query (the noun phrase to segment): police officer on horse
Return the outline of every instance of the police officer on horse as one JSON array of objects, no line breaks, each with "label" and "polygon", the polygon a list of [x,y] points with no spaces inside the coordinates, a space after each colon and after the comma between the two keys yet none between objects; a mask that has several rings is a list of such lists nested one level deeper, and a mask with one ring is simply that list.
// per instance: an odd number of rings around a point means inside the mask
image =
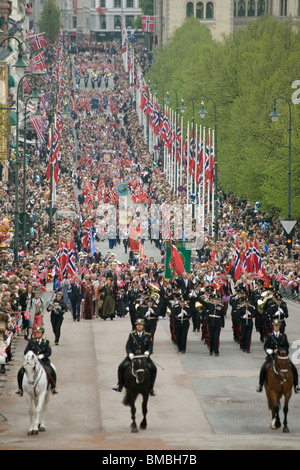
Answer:
[{"label": "police officer on horse", "polygon": [[130,333],[126,345],[126,351],[127,355],[118,368],[118,383],[113,389],[114,391],[121,392],[123,388],[124,384],[124,375],[125,369],[129,366],[135,355],[141,354],[147,356],[147,366],[149,370],[151,378],[150,395],[155,396],[154,385],[156,377],[157,369],[150,357],[152,353],[153,349],[153,344],[151,334],[145,331],[145,319],[138,318],[135,323],[136,329]]},{"label": "police officer on horse", "polygon": [[[259,379],[259,384],[256,389],[257,392],[261,392],[265,381],[268,367],[272,362],[274,358],[274,355],[277,350],[282,349],[288,352],[289,350],[289,344],[288,339],[286,334],[280,332],[281,323],[279,319],[275,319],[272,323],[273,327],[273,332],[269,333],[267,337],[264,345],[264,349],[267,354],[265,361],[261,368]],[[294,389],[295,393],[299,393],[300,389],[298,385],[298,372],[294,364],[290,360],[290,366],[293,373],[294,379]]]},{"label": "police officer on horse", "polygon": [[[43,337],[44,333],[44,327],[40,326],[35,328],[35,332],[36,338],[32,337],[29,341],[24,351],[24,355],[26,355],[28,351],[32,351],[38,358],[46,372],[53,394],[57,393],[56,388],[56,373],[50,362],[50,357],[52,352],[49,341]],[[19,390],[16,393],[22,396],[23,395],[22,384],[24,373],[23,366],[19,370],[17,378]]]}]

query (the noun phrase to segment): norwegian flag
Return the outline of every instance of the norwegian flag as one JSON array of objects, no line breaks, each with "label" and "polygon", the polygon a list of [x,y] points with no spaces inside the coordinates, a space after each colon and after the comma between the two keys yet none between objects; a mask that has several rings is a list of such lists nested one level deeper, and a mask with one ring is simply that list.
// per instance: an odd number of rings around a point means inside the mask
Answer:
[{"label": "norwegian flag", "polygon": [[143,88],[142,96],[141,98],[140,109],[144,110],[148,101],[148,97],[147,88],[145,84],[144,83]]},{"label": "norwegian flag", "polygon": [[191,136],[191,137],[189,149],[189,172],[190,174],[194,179],[195,175],[195,140],[193,134],[193,129],[192,127]]},{"label": "norwegian flag", "polygon": [[179,120],[177,126],[176,141],[177,139],[176,156],[177,162],[178,162],[180,166],[181,163],[181,154],[182,140],[182,136],[181,127],[179,124]]},{"label": "norwegian flag", "polygon": [[253,271],[253,262],[252,249],[250,245],[248,245],[248,243],[245,239],[245,256],[244,260],[245,266],[245,271],[249,273],[252,273]]},{"label": "norwegian flag", "polygon": [[45,59],[44,52],[41,52],[41,53],[35,56],[32,60],[33,71],[35,71],[39,69],[40,71],[44,71],[46,67],[45,63]]},{"label": "norwegian flag", "polygon": [[67,273],[67,269],[69,260],[69,251],[68,242],[66,239],[65,245],[63,249],[62,255],[61,257],[62,269],[63,273],[63,277],[65,277]]},{"label": "norwegian flag", "polygon": [[44,129],[42,124],[40,120],[34,116],[30,116],[30,122],[34,128],[38,137],[39,141],[44,144],[46,144],[46,141],[44,135]]},{"label": "norwegian flag", "polygon": [[32,36],[28,36],[26,39],[31,41],[32,47],[33,45],[34,50],[38,51],[39,50],[45,48],[45,44],[44,33],[39,33],[39,34]]},{"label": "norwegian flag", "polygon": [[75,253],[73,240],[70,241],[69,252],[68,263],[67,272],[71,274],[72,277],[76,275],[77,273],[77,271],[75,261]]},{"label": "norwegian flag", "polygon": [[149,32],[153,33],[154,20],[153,16],[146,16],[142,17],[142,31],[145,32]]},{"label": "norwegian flag", "polygon": [[237,236],[236,241],[236,251],[235,260],[234,273],[234,277],[236,281],[240,279],[241,273],[241,262],[239,244],[239,240]]}]

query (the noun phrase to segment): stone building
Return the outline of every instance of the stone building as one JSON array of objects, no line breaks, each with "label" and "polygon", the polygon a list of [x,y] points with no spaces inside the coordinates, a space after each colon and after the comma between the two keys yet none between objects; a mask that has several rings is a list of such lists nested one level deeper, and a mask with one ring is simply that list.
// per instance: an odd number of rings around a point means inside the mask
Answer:
[{"label": "stone building", "polygon": [[300,5],[299,0],[204,0],[200,1],[196,0],[154,0],[154,33],[157,44],[167,44],[170,37],[176,28],[180,27],[186,18],[190,16],[196,17],[199,21],[210,29],[214,39],[221,40],[224,34],[227,35],[239,28],[243,28],[248,22],[264,14],[268,14],[273,17],[283,20],[289,18],[295,23],[299,23],[300,19],[299,13]]}]

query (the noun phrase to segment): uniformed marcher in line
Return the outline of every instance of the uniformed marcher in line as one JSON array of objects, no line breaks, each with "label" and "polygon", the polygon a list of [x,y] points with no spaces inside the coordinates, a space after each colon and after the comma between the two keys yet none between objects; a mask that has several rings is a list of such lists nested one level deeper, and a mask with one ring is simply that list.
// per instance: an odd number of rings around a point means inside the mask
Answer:
[{"label": "uniformed marcher in line", "polygon": [[200,282],[196,282],[194,285],[194,289],[190,292],[189,297],[189,306],[191,311],[193,328],[193,332],[199,332],[200,330],[201,322],[200,317],[200,313],[199,309],[196,308],[196,302],[198,302],[201,295],[202,295]]},{"label": "uniformed marcher in line", "polygon": [[200,302],[205,306],[208,327],[209,341],[209,345],[210,355],[219,356],[219,350],[220,334],[221,330],[225,325],[225,316],[224,307],[219,301],[217,294],[211,294],[208,301],[201,297]]},{"label": "uniformed marcher in line", "polygon": [[236,343],[240,344],[241,339],[240,330],[240,320],[237,308],[240,304],[240,299],[244,297],[245,296],[245,292],[243,288],[238,286],[237,286],[235,290],[235,294],[231,297],[230,302],[229,302],[232,309],[231,311],[232,325],[233,334],[233,338]]},{"label": "uniformed marcher in line", "polygon": [[247,296],[243,296],[245,297],[240,298],[240,305],[238,305],[237,310],[239,316],[241,328],[241,341],[240,346],[243,351],[250,354],[251,341],[253,328],[253,320],[255,317],[255,307],[249,303],[250,301]]},{"label": "uniformed marcher in line", "polygon": [[128,302],[127,311],[129,311],[132,328],[133,330],[135,327],[135,323],[137,316],[136,303],[140,297],[141,293],[138,288],[138,283],[137,281],[133,281],[132,286],[132,288],[128,290],[127,297]]},{"label": "uniformed marcher in line", "polygon": [[286,325],[285,319],[288,318],[288,310],[286,302],[283,300],[282,295],[278,292],[276,292],[273,296],[273,300],[269,303],[267,311],[268,315],[271,318],[272,322],[275,318],[281,322],[280,332],[284,334]]},{"label": "uniformed marcher in line", "polygon": [[139,317],[144,319],[145,321],[145,331],[151,334],[151,336],[154,343],[154,336],[157,326],[159,311],[157,305],[155,305],[155,303],[154,299],[149,296],[145,299],[145,303],[141,307],[139,310]]},{"label": "uniformed marcher in line", "polygon": [[[267,337],[264,345],[264,349],[267,354],[265,361],[261,368],[259,379],[259,384],[256,390],[258,392],[262,391],[266,376],[268,365],[273,361],[274,355],[277,350],[282,349],[289,353],[289,344],[287,336],[285,333],[281,333],[280,330],[281,322],[275,319],[272,324],[273,326],[273,332],[269,333]],[[294,364],[290,360],[290,366],[293,373],[294,379],[294,389],[295,393],[299,393],[300,389],[298,385],[298,373],[297,369]]]},{"label": "uniformed marcher in line", "polygon": [[263,324],[262,315],[258,310],[258,300],[261,299],[263,291],[264,291],[264,280],[260,279],[258,279],[256,288],[253,291],[253,306],[254,304],[256,310],[255,325],[256,331],[260,333],[260,341],[264,343],[264,339]]},{"label": "uniformed marcher in line", "polygon": [[182,295],[179,299],[179,303],[174,306],[172,311],[174,323],[174,331],[176,339],[177,347],[179,352],[184,354],[186,350],[187,341],[187,337],[190,324],[189,320],[191,316],[190,307],[189,309],[188,303],[184,299]]},{"label": "uniformed marcher in line", "polygon": [[[40,326],[35,328],[36,338],[32,337],[29,341],[24,351],[24,355],[26,355],[28,351],[33,351],[38,358],[45,370],[52,390],[53,394],[57,393],[56,388],[56,373],[54,369],[51,364],[50,357],[52,352],[49,341],[43,337],[44,333],[44,327]],[[23,395],[22,384],[24,373],[23,366],[18,372],[17,379],[19,388],[17,394]]]},{"label": "uniformed marcher in line", "polygon": [[135,323],[136,330],[132,331],[129,335],[126,345],[126,351],[127,355],[118,368],[118,383],[113,389],[114,391],[121,392],[123,388],[124,384],[124,374],[125,370],[130,364],[135,354],[143,355],[147,356],[147,365],[150,372],[151,380],[150,395],[155,396],[154,387],[157,371],[157,369],[150,357],[153,351],[153,344],[151,334],[145,331],[145,323],[144,319],[138,318]]}]

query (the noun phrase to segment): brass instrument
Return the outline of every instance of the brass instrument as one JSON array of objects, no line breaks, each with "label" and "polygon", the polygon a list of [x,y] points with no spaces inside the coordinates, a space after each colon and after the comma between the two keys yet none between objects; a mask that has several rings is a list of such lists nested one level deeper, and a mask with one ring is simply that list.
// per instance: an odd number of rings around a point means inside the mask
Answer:
[{"label": "brass instrument", "polygon": [[268,299],[272,298],[272,295],[268,294],[270,293],[266,291],[267,292],[263,292],[261,296],[264,297],[257,301],[257,309],[258,313],[262,314],[263,313],[263,309],[265,304]]},{"label": "brass instrument", "polygon": [[170,307],[167,307],[166,312],[167,316],[169,316],[170,317],[172,313],[172,311]]},{"label": "brass instrument", "polygon": [[197,301],[195,303],[195,307],[198,312],[202,311],[203,309],[203,304],[201,302]]},{"label": "brass instrument", "polygon": [[154,285],[149,283],[148,286],[150,288],[151,292],[151,298],[155,300],[156,301],[160,299],[160,289]]}]

